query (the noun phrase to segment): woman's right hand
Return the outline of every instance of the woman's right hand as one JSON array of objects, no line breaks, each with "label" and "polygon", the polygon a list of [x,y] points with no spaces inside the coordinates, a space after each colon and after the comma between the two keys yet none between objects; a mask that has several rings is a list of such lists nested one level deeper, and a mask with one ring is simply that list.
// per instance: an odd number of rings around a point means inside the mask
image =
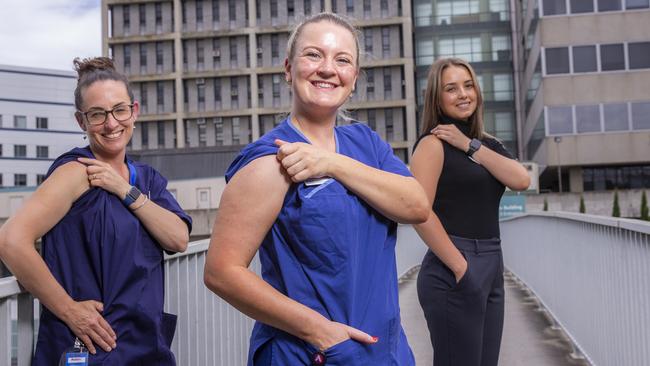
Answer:
[{"label": "woman's right hand", "polygon": [[464,259],[461,265],[457,269],[453,271],[454,273],[455,279],[457,284],[459,283],[462,278],[466,273],[468,268],[468,264],[466,259]]},{"label": "woman's right hand", "polygon": [[317,347],[321,351],[325,351],[332,347],[349,339],[351,339],[366,344],[372,344],[377,342],[379,338],[371,336],[360,330],[344,324],[332,321],[328,321],[321,332],[311,339],[307,339],[307,341]]},{"label": "woman's right hand", "polygon": [[86,300],[88,301],[73,302],[66,313],[64,321],[73,332],[85,345],[91,354],[96,354],[95,344],[99,345],[104,351],[109,352],[116,347],[116,334],[108,323],[101,314],[103,310],[103,304],[93,300]]}]

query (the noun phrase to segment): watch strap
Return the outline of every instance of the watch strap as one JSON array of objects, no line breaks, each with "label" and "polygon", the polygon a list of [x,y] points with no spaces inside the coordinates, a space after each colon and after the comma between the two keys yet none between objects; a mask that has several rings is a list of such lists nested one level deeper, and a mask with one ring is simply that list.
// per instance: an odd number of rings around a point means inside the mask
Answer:
[{"label": "watch strap", "polygon": [[481,141],[475,138],[473,138],[470,142],[468,151],[465,153],[470,157],[474,156],[473,155],[482,145]]},{"label": "watch strap", "polygon": [[137,187],[133,186],[132,185],[130,189],[127,193],[123,201],[124,205],[128,207],[136,201],[142,193],[141,192]]}]

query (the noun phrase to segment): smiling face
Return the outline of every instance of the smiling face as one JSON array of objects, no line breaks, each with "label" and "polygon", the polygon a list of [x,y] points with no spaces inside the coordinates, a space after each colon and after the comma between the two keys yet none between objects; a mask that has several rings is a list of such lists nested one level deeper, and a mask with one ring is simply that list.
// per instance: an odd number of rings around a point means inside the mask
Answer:
[{"label": "smiling face", "polygon": [[449,117],[459,120],[468,120],[476,110],[477,106],[477,95],[475,83],[467,69],[462,66],[450,65],[443,70],[441,80],[440,89],[440,104],[443,113]]},{"label": "smiling face", "polygon": [[307,24],[303,27],[295,44],[295,51],[293,57],[285,61],[285,77],[291,84],[293,95],[293,106],[294,110],[335,113],[338,108],[343,105],[353,90],[358,73],[358,65],[356,44],[354,36],[346,28],[328,21],[320,21]]},{"label": "smiling face", "polygon": [[[83,114],[77,113],[77,121],[82,129],[87,132],[89,143],[93,151],[101,155],[114,156],[125,152],[128,143],[132,135],[135,121],[139,111],[139,106],[137,102],[133,102],[133,112],[132,116],[124,121],[117,121],[109,112],[104,123],[99,125],[91,125]],[[93,83],[87,87],[82,92],[83,108],[81,112],[102,111],[112,110],[116,107],[129,105],[131,102],[126,87],[123,82],[112,80],[101,80]]]}]

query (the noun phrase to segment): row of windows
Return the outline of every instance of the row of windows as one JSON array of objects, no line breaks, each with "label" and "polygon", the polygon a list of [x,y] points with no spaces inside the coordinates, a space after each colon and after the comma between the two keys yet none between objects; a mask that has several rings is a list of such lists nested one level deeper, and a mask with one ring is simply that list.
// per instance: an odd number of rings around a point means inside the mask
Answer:
[{"label": "row of windows", "polygon": [[614,11],[643,9],[650,8],[649,0],[543,0],[543,15],[547,16],[552,15],[579,14],[597,12],[607,12]]},{"label": "row of windows", "polygon": [[414,6],[414,18],[416,27],[436,25],[445,25],[482,22],[495,21],[505,21],[509,20],[509,6],[507,0],[489,0],[487,12],[480,12],[479,0],[457,0],[435,1],[435,9],[432,0],[416,0]]},{"label": "row of windows", "polygon": [[545,75],[563,74],[572,73],[582,73],[604,71],[629,70],[650,68],[650,42],[629,42],[625,43],[573,46],[563,47],[545,48]]},{"label": "row of windows", "polygon": [[[13,186],[18,187],[27,186],[27,174],[13,174],[14,181]],[[43,174],[37,174],[36,177],[36,181],[39,186],[45,179],[45,175]],[[5,187],[2,173],[0,173],[0,188]]]},{"label": "row of windows", "polygon": [[139,70],[138,74],[145,74],[166,73],[173,72],[175,68],[174,51],[173,42],[169,41],[165,42],[139,43],[129,43],[119,46],[111,46],[111,56],[115,57],[122,60],[122,70],[128,75],[135,74],[134,70]]},{"label": "row of windows", "polygon": [[[27,145],[19,144],[15,144],[13,147],[13,157],[18,158],[27,158]],[[45,146],[37,145],[36,148],[36,158],[49,158],[49,146]],[[3,149],[3,145],[0,143],[0,157],[5,156]]]},{"label": "row of windows", "polygon": [[[27,121],[27,117],[20,115],[13,115],[13,123],[12,127],[19,129],[28,129]],[[35,117],[35,129],[48,129],[48,117]],[[0,128],[5,127],[10,127],[3,125],[3,115],[0,114]]]},{"label": "row of windows", "polygon": [[650,102],[630,102],[628,103],[608,103],[592,105],[550,106],[546,106],[546,135],[578,134],[587,133],[614,132],[636,130],[646,130],[650,129]]},{"label": "row of windows", "polygon": [[643,166],[625,166],[609,167],[583,168],[583,187],[585,191],[595,191],[619,189],[631,189],[650,188],[650,166],[647,165]]},{"label": "row of windows", "polygon": [[511,45],[510,36],[506,34],[483,34],[485,35],[461,36],[438,38],[418,39],[416,42],[416,65],[429,65],[433,63],[435,59],[443,57],[457,57],[462,58],[470,62],[495,61],[511,61]]},{"label": "row of windows", "polygon": [[240,145],[250,143],[252,138],[250,117],[245,116],[239,117],[218,117],[210,118],[190,119],[184,121],[185,135],[185,142],[187,147],[215,146],[232,145]]}]

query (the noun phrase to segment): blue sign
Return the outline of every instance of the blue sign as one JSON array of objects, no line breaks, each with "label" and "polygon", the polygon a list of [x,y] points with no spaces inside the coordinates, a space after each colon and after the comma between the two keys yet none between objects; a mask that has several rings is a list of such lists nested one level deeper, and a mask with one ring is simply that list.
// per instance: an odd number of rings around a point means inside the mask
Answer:
[{"label": "blue sign", "polygon": [[499,219],[506,218],[518,214],[522,214],[526,212],[525,208],[526,206],[526,197],[523,195],[504,195],[500,201],[499,210]]}]

